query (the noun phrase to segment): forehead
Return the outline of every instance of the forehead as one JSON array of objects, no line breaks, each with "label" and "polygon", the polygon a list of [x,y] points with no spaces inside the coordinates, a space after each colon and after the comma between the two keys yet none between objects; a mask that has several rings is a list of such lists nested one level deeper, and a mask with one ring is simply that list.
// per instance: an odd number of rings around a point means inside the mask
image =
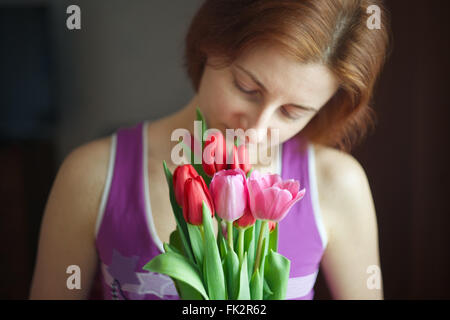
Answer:
[{"label": "forehead", "polygon": [[322,64],[314,63],[302,63],[298,61],[293,57],[284,53],[278,47],[272,46],[260,46],[247,51],[240,56],[232,65],[232,69],[240,74],[244,74],[238,66],[242,67],[251,72],[267,89],[272,97],[279,97],[290,101],[283,101],[287,103],[310,105],[313,107],[319,107],[326,103],[329,98],[333,95],[338,86],[338,82],[328,68]]}]

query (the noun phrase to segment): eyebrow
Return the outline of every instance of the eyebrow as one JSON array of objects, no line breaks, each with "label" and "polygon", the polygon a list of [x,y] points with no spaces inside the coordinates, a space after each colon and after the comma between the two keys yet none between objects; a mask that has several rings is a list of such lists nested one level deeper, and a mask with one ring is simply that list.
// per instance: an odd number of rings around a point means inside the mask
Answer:
[{"label": "eyebrow", "polygon": [[[237,68],[238,68],[244,72],[260,87],[267,93],[268,91],[266,87],[260,82],[256,76],[249,71],[247,70],[243,67],[237,64],[235,64]],[[301,105],[291,104],[289,105],[305,110],[316,112],[317,112],[317,109],[310,107]]]}]

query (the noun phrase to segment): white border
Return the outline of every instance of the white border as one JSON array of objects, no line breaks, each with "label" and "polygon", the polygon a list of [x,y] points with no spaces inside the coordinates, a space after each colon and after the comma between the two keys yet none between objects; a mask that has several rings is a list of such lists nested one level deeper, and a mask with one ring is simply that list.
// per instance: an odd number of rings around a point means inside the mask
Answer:
[{"label": "white border", "polygon": [[147,135],[147,131],[148,121],[145,121],[143,125],[143,133],[142,131],[143,139],[143,172],[145,200],[145,214],[147,222],[148,229],[155,243],[161,252],[165,252],[162,241],[161,241],[156,232],[156,227],[155,229],[153,218],[149,193],[148,168],[148,154]]},{"label": "white border", "polygon": [[315,153],[314,147],[312,143],[308,143],[308,157],[309,157],[308,161],[309,165],[308,167],[309,171],[310,185],[312,205],[314,213],[316,223],[322,242],[323,248],[325,249],[328,243],[328,239],[325,227],[323,222],[319,200],[317,183],[316,178]]},{"label": "white border", "polygon": [[116,153],[117,139],[117,135],[115,132],[112,136],[111,141],[110,154],[108,167],[108,171],[105,185],[102,196],[101,202],[97,216],[95,231],[95,238],[97,238],[99,229],[103,218],[105,209],[109,194],[114,170],[115,159]]}]

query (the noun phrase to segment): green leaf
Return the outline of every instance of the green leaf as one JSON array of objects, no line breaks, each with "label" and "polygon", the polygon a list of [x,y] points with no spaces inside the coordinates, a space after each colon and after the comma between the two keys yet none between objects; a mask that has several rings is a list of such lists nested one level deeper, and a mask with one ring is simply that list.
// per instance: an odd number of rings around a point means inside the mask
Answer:
[{"label": "green leaf", "polygon": [[[202,135],[207,131],[208,127],[207,123],[202,113],[199,108],[198,106],[196,109],[197,116],[197,120],[202,122]],[[202,145],[202,150],[203,148],[203,143]],[[203,142],[203,139],[202,140]]]},{"label": "green leaf", "polygon": [[237,255],[233,250],[229,250],[225,258],[224,263],[224,270],[227,287],[228,297],[230,300],[234,300],[238,297],[239,283],[239,270],[240,268],[239,263],[239,259]]},{"label": "green leaf", "polygon": [[222,235],[220,235],[218,240],[219,244],[219,250],[221,258],[224,259],[226,257],[228,250],[228,245],[227,245],[225,237]]},{"label": "green leaf", "polygon": [[238,236],[239,232],[237,228],[232,224],[233,240],[233,247],[236,252],[238,245]]},{"label": "green leaf", "polygon": [[288,282],[290,270],[290,260],[278,253],[271,250],[268,254],[266,260],[264,273],[264,277],[267,281],[268,285],[274,293],[268,299],[275,300],[284,300],[286,296]]},{"label": "green leaf", "polygon": [[266,279],[264,277],[263,282],[263,300],[271,300],[271,296],[273,295],[273,291],[270,288],[268,284]]},{"label": "green leaf", "polygon": [[182,209],[176,201],[174,191],[172,174],[163,160],[163,165],[165,174],[169,189],[170,199],[171,204],[172,208],[178,228],[179,228],[181,241],[184,247],[184,251],[187,255],[188,259],[195,265],[195,261],[192,250],[188,234],[187,226],[183,216]]},{"label": "green leaf", "polygon": [[215,217],[217,221],[218,228],[217,237],[217,244],[219,248],[219,252],[222,260],[224,260],[226,256],[228,250],[226,240],[222,232],[222,220],[216,213]]},{"label": "green leaf", "polygon": [[251,174],[254,169],[255,168],[251,168],[247,174],[246,176],[248,179],[251,175]]},{"label": "green leaf", "polygon": [[277,223],[275,228],[269,235],[269,250],[273,250],[275,252],[279,251],[278,250],[278,227],[279,223]]},{"label": "green leaf", "polygon": [[203,258],[204,255],[203,240],[199,227],[195,225],[191,225],[190,223],[187,223],[188,232],[190,237],[191,246],[193,251],[196,262],[200,270],[202,270]]},{"label": "green leaf", "polygon": [[177,226],[175,230],[170,234],[169,243],[171,246],[172,247],[177,249],[179,253],[185,256],[183,245],[180,236],[180,234],[178,226]]},{"label": "green leaf", "polygon": [[267,254],[268,240],[267,236],[265,236],[263,240],[262,247],[261,259],[260,270],[260,276],[261,274],[260,282],[261,280],[260,286],[262,291],[261,294],[263,297],[264,278],[264,274],[265,262]]},{"label": "green leaf", "polygon": [[257,242],[259,238],[259,234],[261,229],[262,221],[257,219],[254,225],[254,231],[255,247],[254,245],[255,257],[256,257],[257,246]]},{"label": "green leaf", "polygon": [[226,299],[225,279],[220,256],[213,230],[211,213],[207,205],[202,200],[203,216],[204,238],[204,258],[206,282],[209,297],[213,300],[222,300]]},{"label": "green leaf", "polygon": [[256,244],[255,231],[255,227],[254,225],[246,229],[244,237],[244,249],[247,253],[248,279],[251,279],[253,272],[254,264],[255,260]]},{"label": "green leaf", "polygon": [[202,281],[198,268],[183,256],[174,252],[166,252],[156,256],[143,267],[143,269],[152,272],[165,274],[174,279],[176,279],[192,287],[207,300],[209,299],[204,287]]},{"label": "green leaf", "polygon": [[174,279],[173,279],[175,283],[179,296],[182,300],[205,300],[201,294],[195,289],[188,284],[184,282]]},{"label": "green leaf", "polygon": [[247,269],[248,271],[247,262],[247,252],[245,252],[242,264],[240,267],[239,276],[239,291],[237,296],[237,300],[250,300],[251,298],[249,281],[248,280],[248,274]]},{"label": "green leaf", "polygon": [[209,187],[212,177],[209,177],[204,170],[202,164],[202,159],[205,142],[204,139],[204,135],[208,128],[207,123],[203,115],[198,107],[196,107],[197,121],[201,121],[201,132],[198,132],[198,136],[200,137],[201,141],[201,153],[198,157],[198,161],[193,161],[196,159],[193,157],[191,157],[191,163],[194,167],[197,172],[204,180],[206,185]]},{"label": "green leaf", "polygon": [[172,245],[168,243],[163,243],[163,245],[165,252],[173,252],[178,254],[183,255],[181,251],[180,251],[175,247]]},{"label": "green leaf", "polygon": [[260,273],[258,267],[253,274],[253,275],[250,282],[250,288],[251,300],[262,300],[263,296],[262,277]]},{"label": "green leaf", "polygon": [[268,226],[266,223],[266,227],[264,231],[265,232],[264,235],[262,246],[261,260],[260,267],[260,271],[262,275],[264,275],[264,271],[265,261],[268,251]]}]

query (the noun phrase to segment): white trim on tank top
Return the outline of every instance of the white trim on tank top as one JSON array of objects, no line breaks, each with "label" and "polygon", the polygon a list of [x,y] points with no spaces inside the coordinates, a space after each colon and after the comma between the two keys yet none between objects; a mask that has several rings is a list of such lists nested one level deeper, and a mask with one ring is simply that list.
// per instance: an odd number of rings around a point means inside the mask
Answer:
[{"label": "white trim on tank top", "polygon": [[318,189],[316,177],[315,154],[315,150],[313,144],[309,142],[308,149],[308,160],[309,164],[308,166],[310,181],[311,198],[314,215],[317,228],[322,241],[322,246],[325,251],[328,241],[326,230],[324,225],[320,206],[319,202]]},{"label": "white trim on tank top", "polygon": [[109,161],[107,175],[105,184],[104,189],[102,194],[101,203],[97,215],[96,223],[95,228],[95,240],[97,237],[101,223],[103,219],[104,213],[110,190],[114,168],[116,152],[117,140],[117,133],[113,133],[111,137],[111,141]]},{"label": "white trim on tank top", "polygon": [[145,214],[147,222],[148,228],[155,244],[156,244],[158,248],[161,252],[165,252],[162,241],[161,241],[156,232],[156,228],[155,228],[151,206],[151,202],[149,194],[149,190],[148,167],[148,152],[147,135],[147,131],[148,121],[145,121],[143,125],[143,130],[142,134],[143,136],[143,166],[144,170],[143,171],[144,186],[145,208]]}]

